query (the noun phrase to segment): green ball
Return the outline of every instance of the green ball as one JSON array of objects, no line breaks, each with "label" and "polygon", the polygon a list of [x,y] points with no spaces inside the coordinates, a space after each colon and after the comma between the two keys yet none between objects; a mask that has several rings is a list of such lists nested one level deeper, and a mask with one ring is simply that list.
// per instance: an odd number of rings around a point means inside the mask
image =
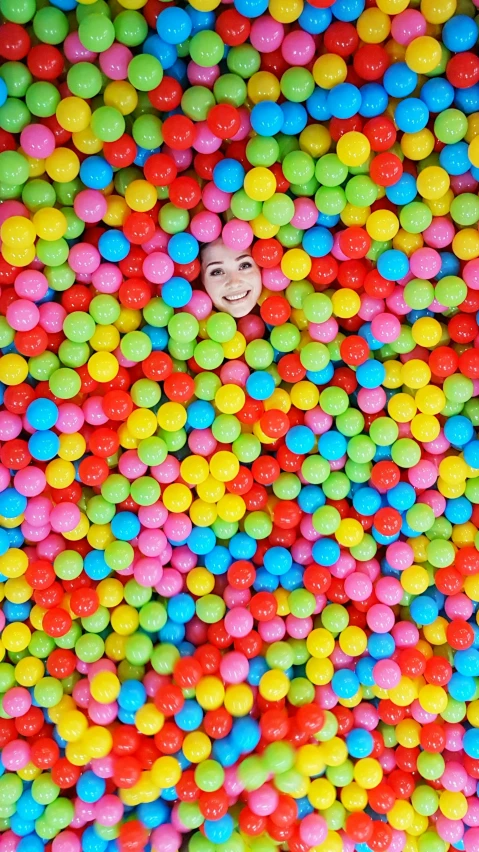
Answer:
[{"label": "green ball", "polygon": [[91,315],[81,311],[74,311],[66,316],[63,325],[63,331],[68,339],[77,343],[86,342],[93,336],[96,326],[95,321]]},{"label": "green ball", "polygon": [[226,59],[228,70],[234,74],[244,79],[248,79],[260,69],[261,63],[261,54],[250,44],[245,43],[238,46],[234,46],[229,51]]},{"label": "green ball", "polygon": [[141,506],[151,506],[159,500],[161,492],[160,486],[156,479],[150,476],[143,476],[131,483],[130,493],[133,499]]},{"label": "green ball", "polygon": [[208,759],[197,765],[194,771],[194,779],[199,789],[205,792],[214,792],[222,787],[225,777],[225,772],[219,761]]},{"label": "green ball", "polygon": [[11,133],[19,133],[30,123],[31,117],[31,113],[27,106],[22,100],[15,98],[7,98],[5,102],[0,108],[0,126],[5,130]]},{"label": "green ball", "polygon": [[292,184],[306,184],[314,177],[315,169],[314,160],[307,152],[301,151],[293,151],[287,153],[282,162],[282,167],[285,178]]},{"label": "green ball", "polygon": [[16,151],[3,151],[0,155],[0,181],[9,186],[17,186],[23,184],[28,180],[29,174],[29,169],[28,162],[24,156]]},{"label": "green ball", "polygon": [[210,90],[203,86],[192,86],[183,93],[181,101],[181,108],[186,115],[193,120],[198,121],[206,120],[209,111],[217,103],[214,95]]},{"label": "green ball", "polygon": [[81,378],[75,370],[67,368],[59,368],[53,372],[49,379],[49,388],[54,395],[61,399],[70,399],[74,397],[79,393],[81,386]]},{"label": "green ball", "polygon": [[[106,51],[113,43],[115,39],[115,29],[114,25],[110,19],[104,15],[100,14],[90,14],[82,19],[78,28],[78,35],[81,43],[86,49],[96,53],[100,53]],[[102,140],[105,141],[116,141],[114,140]]]},{"label": "green ball", "polygon": [[340,185],[346,180],[348,173],[348,168],[339,159],[337,155],[333,153],[329,153],[320,158],[316,163],[315,176],[321,185],[328,187],[335,187]]},{"label": "green ball", "polygon": [[[278,160],[279,154],[279,146],[277,140],[271,137],[256,136],[248,141],[246,149],[246,156],[250,164],[254,166],[263,166],[270,167]],[[264,214],[264,205],[268,203],[264,201],[263,209]]]},{"label": "green ball", "polygon": [[473,226],[479,221],[479,200],[477,196],[472,193],[462,193],[453,199],[450,206],[450,214],[453,221],[462,226]]},{"label": "green ball", "polygon": [[226,605],[222,598],[218,595],[212,594],[208,594],[203,596],[196,601],[196,613],[202,622],[209,624],[218,623],[223,618],[226,611]]},{"label": "green ball", "polygon": [[221,75],[215,82],[213,88],[213,92],[216,103],[227,103],[237,107],[243,105],[247,96],[247,88],[242,76],[235,73],[227,73]]},{"label": "green ball", "polygon": [[296,103],[304,102],[314,93],[315,85],[313,75],[305,68],[299,66],[287,69],[281,76],[280,85],[281,91],[287,100]]},{"label": "green ball", "polygon": [[63,696],[63,689],[60,681],[55,678],[49,677],[43,677],[38,681],[34,687],[34,697],[39,706],[47,708],[53,707],[60,702]]},{"label": "green ball", "polygon": [[328,604],[323,610],[321,614],[321,620],[323,627],[334,635],[341,633],[349,624],[349,614],[345,607],[339,604]]},{"label": "green ball", "polygon": [[192,37],[189,43],[190,58],[199,66],[208,68],[219,64],[223,58],[224,54],[224,44],[222,39],[216,32],[209,30],[201,30]]},{"label": "green ball", "polygon": [[228,314],[221,312],[217,313],[214,313],[207,319],[206,328],[207,333],[212,340],[218,343],[224,343],[230,341],[236,333],[237,328],[235,319]]},{"label": "green ball", "polygon": [[135,88],[140,91],[147,92],[157,87],[160,83],[163,77],[163,70],[160,62],[156,57],[146,53],[144,54],[139,54],[132,59],[128,66],[128,79]]},{"label": "green ball", "polygon": [[40,42],[47,44],[54,45],[62,43],[68,34],[69,30],[68,19],[64,12],[53,6],[46,6],[37,11],[33,20],[33,31]]},{"label": "green ball", "polygon": [[159,223],[161,228],[168,234],[175,234],[185,231],[188,227],[190,219],[189,213],[187,210],[178,208],[172,202],[162,205],[159,216]]},{"label": "green ball", "polygon": [[263,203],[263,214],[270,223],[282,226],[289,224],[295,212],[294,202],[290,197],[283,193],[275,193],[272,197]]},{"label": "green ball", "polygon": [[26,24],[32,19],[36,11],[36,4],[35,0],[0,0],[0,12],[6,20],[19,24]]},{"label": "green ball", "polygon": [[[104,142],[115,142],[122,136],[125,131],[125,118],[115,107],[107,106],[102,106],[93,111],[90,124],[93,134],[100,140]],[[90,21],[93,16],[87,18],[86,21]],[[103,18],[102,16],[102,20],[109,20]]]},{"label": "green ball", "polygon": [[217,369],[223,362],[224,358],[224,353],[221,344],[211,340],[201,340],[195,348],[194,353],[195,360],[202,369],[211,370]]},{"label": "green ball", "polygon": [[7,95],[10,97],[20,98],[25,97],[27,91],[32,81],[32,76],[28,68],[21,62],[12,61],[4,63],[0,70],[0,78],[2,78],[7,88]]},{"label": "green ball", "polygon": [[102,85],[102,76],[100,70],[93,64],[86,62],[80,62],[72,65],[67,74],[67,85],[73,95],[86,99],[95,97],[101,91]]},{"label": "green ball", "polygon": [[130,47],[136,47],[142,44],[145,40],[148,34],[148,25],[146,19],[139,11],[126,9],[118,14],[114,20],[114,24],[116,39],[121,43]]},{"label": "green ball", "polygon": [[462,140],[466,134],[468,129],[468,121],[466,115],[458,109],[451,108],[443,111],[437,116],[434,122],[434,134],[443,144],[454,144]]},{"label": "green ball", "polygon": [[417,201],[413,201],[403,207],[400,212],[399,216],[401,227],[409,233],[418,234],[422,232],[428,228],[432,221],[433,215],[430,209],[425,203]]}]

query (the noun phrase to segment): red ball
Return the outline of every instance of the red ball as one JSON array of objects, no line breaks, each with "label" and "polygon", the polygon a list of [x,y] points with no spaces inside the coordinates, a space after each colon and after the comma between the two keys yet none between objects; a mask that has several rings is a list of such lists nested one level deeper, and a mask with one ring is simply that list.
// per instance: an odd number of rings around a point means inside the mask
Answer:
[{"label": "red ball", "polygon": [[455,88],[466,89],[475,85],[479,80],[479,57],[470,52],[466,51],[455,55],[448,62],[446,68],[446,75],[448,80]]},{"label": "red ball", "polygon": [[62,54],[58,48],[52,45],[46,44],[39,44],[30,48],[28,52],[27,61],[28,68],[33,76],[40,80],[51,81],[57,80],[64,70],[64,59]]},{"label": "red ball", "polygon": [[27,31],[19,24],[8,21],[1,24],[0,29],[0,56],[4,59],[10,61],[17,61],[23,59],[28,53],[30,49],[30,38]]}]

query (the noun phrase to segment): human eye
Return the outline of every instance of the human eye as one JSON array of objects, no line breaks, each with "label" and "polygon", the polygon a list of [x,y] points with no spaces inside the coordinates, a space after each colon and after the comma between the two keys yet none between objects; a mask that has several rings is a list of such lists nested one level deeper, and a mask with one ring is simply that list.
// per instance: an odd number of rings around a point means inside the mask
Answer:
[{"label": "human eye", "polygon": [[251,261],[242,261],[239,267],[240,270],[243,270],[252,268],[252,264]]},{"label": "human eye", "polygon": [[217,277],[223,275],[223,270],[221,267],[217,267],[217,268],[212,269],[209,274],[210,274],[210,277]]}]

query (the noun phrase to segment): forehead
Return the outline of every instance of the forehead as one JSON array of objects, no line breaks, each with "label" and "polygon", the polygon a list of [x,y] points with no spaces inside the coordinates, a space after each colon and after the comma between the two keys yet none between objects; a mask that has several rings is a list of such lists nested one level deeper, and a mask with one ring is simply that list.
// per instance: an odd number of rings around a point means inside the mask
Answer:
[{"label": "forehead", "polygon": [[234,261],[238,256],[250,255],[250,249],[244,249],[241,250],[227,247],[220,238],[214,242],[210,243],[203,248],[201,254],[201,261],[203,266],[213,262],[221,262]]}]

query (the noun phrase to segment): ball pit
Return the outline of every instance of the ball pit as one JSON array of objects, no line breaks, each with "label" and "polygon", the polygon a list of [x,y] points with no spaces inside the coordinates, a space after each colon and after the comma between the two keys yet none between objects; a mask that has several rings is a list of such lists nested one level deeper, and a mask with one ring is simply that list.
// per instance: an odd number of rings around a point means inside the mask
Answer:
[{"label": "ball pit", "polygon": [[171,0],[0,0],[0,852],[449,852],[479,852],[479,99],[478,0]]}]

